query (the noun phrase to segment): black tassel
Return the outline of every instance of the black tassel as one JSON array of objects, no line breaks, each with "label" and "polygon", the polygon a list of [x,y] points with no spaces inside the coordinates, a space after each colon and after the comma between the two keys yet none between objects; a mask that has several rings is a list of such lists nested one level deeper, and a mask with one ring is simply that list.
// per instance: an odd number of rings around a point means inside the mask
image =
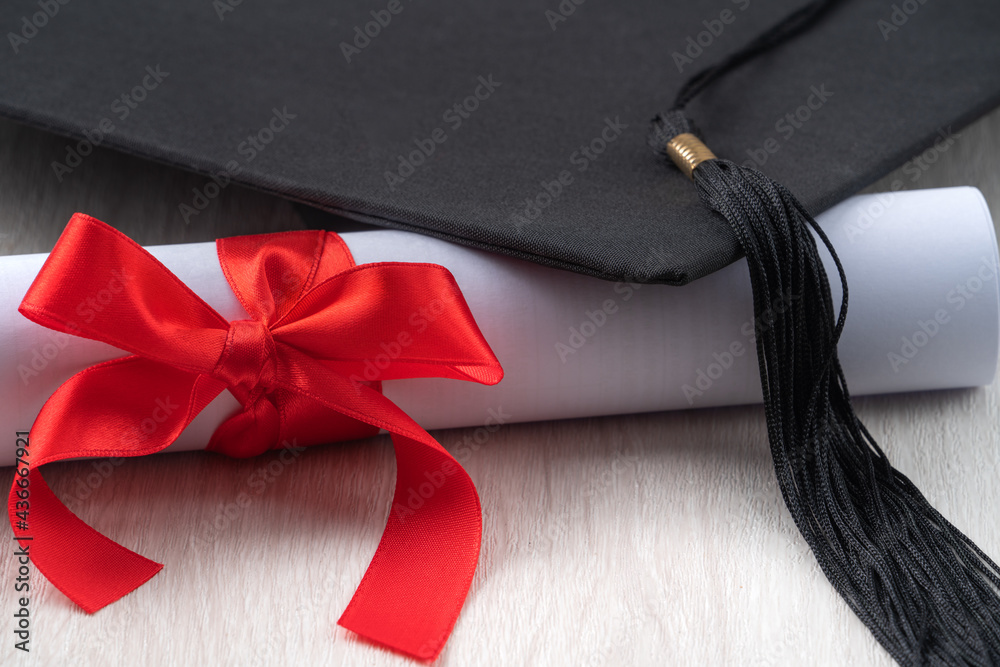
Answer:
[{"label": "black tassel", "polygon": [[[721,159],[708,159],[695,168],[692,175],[703,203],[724,217],[740,240],[750,270],[756,318],[770,311],[756,343],[770,446],[778,482],[788,510],[828,579],[894,659],[904,665],[945,664],[1000,665],[1000,569],[975,544],[933,508],[914,485],[892,465],[854,413],[836,349],[846,319],[848,290],[842,266],[828,238],[793,194],[758,171]],[[675,136],[692,132],[684,113],[675,111],[655,118],[650,142],[660,153]],[[828,281],[813,234],[820,239],[836,262],[844,298],[836,315]],[[787,307],[771,308],[779,299]]]}]

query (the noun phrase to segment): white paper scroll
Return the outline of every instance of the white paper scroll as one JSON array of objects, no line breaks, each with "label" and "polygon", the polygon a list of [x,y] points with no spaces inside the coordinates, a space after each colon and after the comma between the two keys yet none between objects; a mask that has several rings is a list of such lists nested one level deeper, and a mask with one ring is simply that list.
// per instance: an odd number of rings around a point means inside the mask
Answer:
[{"label": "white paper scroll", "polygon": [[[617,284],[474,250],[421,235],[387,230],[342,234],[358,264],[376,261],[434,262],[453,272],[481,329],[504,368],[506,378],[493,388],[455,380],[427,379],[386,381],[383,392],[425,428],[432,429],[760,402],[749,279],[744,261],[683,287]],[[857,196],[822,214],[818,219],[837,249],[850,282],[850,316],[838,351],[852,392],[856,395],[986,385],[994,378],[1000,341],[1000,299],[997,282],[997,245],[990,215],[982,195],[971,187]],[[46,255],[0,256],[0,426],[10,432],[28,429],[47,397],[69,376],[91,364],[123,354],[112,347],[51,332],[26,320],[15,311]],[[214,243],[151,247],[150,251],[230,321],[246,317],[219,269]],[[204,448],[213,429],[239,406],[226,391],[194,421],[170,450]],[[0,449],[0,465],[12,465],[14,452]],[[833,293],[839,304],[841,289],[834,278]],[[837,276],[831,261],[826,262],[829,275]]]}]

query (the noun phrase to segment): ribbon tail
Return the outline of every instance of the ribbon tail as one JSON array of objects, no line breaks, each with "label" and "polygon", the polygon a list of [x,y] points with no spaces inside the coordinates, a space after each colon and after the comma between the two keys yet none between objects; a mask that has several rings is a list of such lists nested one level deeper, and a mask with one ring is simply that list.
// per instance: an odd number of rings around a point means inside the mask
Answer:
[{"label": "ribbon tail", "polygon": [[[62,385],[43,407],[29,435],[30,452],[28,476],[15,475],[8,501],[8,514],[16,538],[36,566],[55,587],[90,614],[138,588],[162,569],[162,565],[127,549],[93,529],[68,509],[51,490],[39,471],[44,464],[69,458],[104,456],[135,457],[159,451],[172,443],[193,417],[225,387],[216,381],[134,356],[106,362],[80,372]],[[147,434],[141,428],[146,418],[157,427]],[[111,434],[123,434],[118,441],[109,442]],[[18,485],[19,478],[28,480],[27,488]],[[27,508],[27,520],[16,515]],[[73,434],[71,444],[67,443],[65,434]],[[148,379],[156,377],[155,389]]]},{"label": "ribbon tail", "polygon": [[[19,530],[15,527],[15,537],[28,552],[33,563],[52,584],[86,612],[93,613],[133,591],[158,573],[164,566],[131,551],[97,532],[72,513],[52,492],[37,469],[32,469],[29,474],[30,486],[30,521],[28,530]],[[9,496],[8,509],[12,526],[16,526],[15,505],[18,499],[14,485]]]},{"label": "ribbon tail", "polygon": [[397,476],[393,503],[381,541],[353,598],[338,622],[342,626],[369,639],[420,659],[433,659],[438,656],[451,632],[466,598],[478,562],[482,531],[480,502],[472,480],[456,460],[425,432],[425,438],[416,439],[397,434],[393,435],[397,467]]},{"label": "ribbon tail", "polygon": [[423,660],[436,658],[451,632],[467,596],[478,561],[482,534],[481,507],[473,482],[461,465],[436,441],[397,406],[376,391],[325,367],[295,349],[283,345],[278,351],[282,377],[296,378],[286,388],[351,418],[391,432],[393,439],[397,469],[393,503],[380,544],[351,602],[338,621],[341,626],[382,645]]}]

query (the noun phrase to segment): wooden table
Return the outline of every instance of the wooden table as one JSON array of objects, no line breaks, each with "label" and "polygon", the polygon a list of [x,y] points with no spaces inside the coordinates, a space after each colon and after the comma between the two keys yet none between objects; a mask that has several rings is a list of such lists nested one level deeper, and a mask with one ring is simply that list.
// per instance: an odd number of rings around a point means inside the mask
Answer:
[{"label": "wooden table", "polygon": [[[828,584],[789,517],[774,481],[762,410],[757,406],[512,425],[497,430],[466,464],[483,500],[484,548],[471,593],[439,665],[465,665],[892,664],[889,658]],[[288,465],[271,454],[247,461],[200,453],[178,453],[127,460],[94,486],[95,462],[54,463],[45,474],[50,485],[88,524],[167,567],[148,584],[97,614],[87,615],[33,571],[31,653],[14,650],[14,541],[7,541],[0,556],[0,665],[411,665],[416,663],[362,641],[335,625],[374,552],[391,502],[394,456],[387,436],[364,441],[313,448]],[[215,240],[219,236],[303,228],[305,224],[292,203],[231,185],[187,226],[177,210],[207,179],[98,148],[60,182],[49,165],[64,158],[68,140],[4,121],[0,123],[0,254],[48,252],[74,210],[111,222],[143,245]],[[996,384],[986,388],[856,399],[857,411],[895,462],[946,516],[996,558],[1000,553],[1000,394]],[[897,178],[908,189],[972,184],[983,190],[994,212],[1000,211],[1000,112],[964,129],[948,149],[906,171],[897,171],[871,189],[888,189]],[[227,506],[241,490],[251,493],[252,503],[227,517]],[[469,429],[433,433],[448,448],[473,430]],[[13,446],[14,431],[29,424],[3,424],[3,446]],[[13,469],[0,469],[0,485],[8,489]],[[268,483],[249,482],[263,471]]]}]

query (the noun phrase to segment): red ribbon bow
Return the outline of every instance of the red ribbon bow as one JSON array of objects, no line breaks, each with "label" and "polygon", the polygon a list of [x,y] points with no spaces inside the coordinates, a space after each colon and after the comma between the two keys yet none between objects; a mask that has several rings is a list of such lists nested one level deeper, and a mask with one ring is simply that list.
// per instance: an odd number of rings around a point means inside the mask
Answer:
[{"label": "red ribbon bow", "polygon": [[[92,366],[70,378],[47,401],[31,429],[30,520],[27,531],[19,528],[16,513],[28,507],[15,482],[7,504],[16,539],[30,535],[30,559],[53,584],[86,611],[93,612],[133,591],[163,567],[102,536],[69,511],[46,485],[39,468],[49,462],[76,457],[145,455],[165,449],[206,405],[227,388],[244,407],[218,427],[207,448],[236,457],[255,456],[291,438],[304,445],[369,436],[381,428],[392,434],[398,467],[393,508],[406,506],[407,494],[432,477],[443,482],[417,511],[390,512],[381,542],[339,624],[378,643],[419,658],[436,658],[450,633],[466,597],[477,564],[481,538],[481,511],[471,478],[444,448],[374,387],[364,382],[365,362],[382,354],[381,342],[395,341],[405,331],[411,343],[381,373],[380,379],[442,377],[496,384],[503,371],[478,329],[453,277],[445,268],[433,264],[379,263],[356,266],[343,241],[335,233],[309,231],[218,239],[218,257],[228,282],[251,319],[227,322],[158,261],[126,236],[97,220],[77,213],[70,221],[18,310],[32,321],[55,330],[108,343],[132,355]],[[437,316],[415,331],[411,316],[435,303]],[[151,432],[142,426],[166,396],[180,408],[156,411],[157,427]],[[96,297],[101,308],[85,309],[82,324],[80,305]]]}]

